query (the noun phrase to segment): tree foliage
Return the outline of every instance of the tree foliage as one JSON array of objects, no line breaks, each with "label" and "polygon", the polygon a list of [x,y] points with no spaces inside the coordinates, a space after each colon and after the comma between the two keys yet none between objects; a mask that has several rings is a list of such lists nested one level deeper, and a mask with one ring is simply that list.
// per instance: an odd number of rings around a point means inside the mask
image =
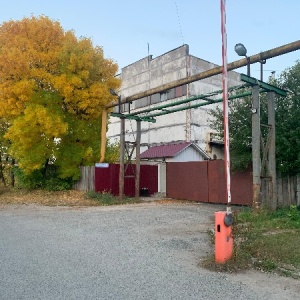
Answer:
[{"label": "tree foliage", "polygon": [[8,126],[1,134],[1,138],[5,138],[9,145],[8,152],[17,159],[19,167],[23,170],[25,174],[29,174],[46,166],[50,163],[56,165],[60,177],[77,179],[79,175],[79,165],[90,164],[98,160],[100,149],[101,113],[104,106],[113,100],[109,88],[117,89],[121,83],[115,76],[118,66],[110,59],[104,58],[103,49],[99,46],[94,47],[91,40],[83,37],[78,39],[72,31],[64,31],[59,22],[50,20],[47,16],[25,18],[20,21],[12,21],[4,22],[0,27],[0,121],[4,120]]},{"label": "tree foliage", "polygon": [[276,102],[276,145],[277,167],[282,174],[295,175],[300,173],[300,96],[300,60],[294,66],[284,71],[276,82],[280,87],[289,91],[287,98],[279,98]]},{"label": "tree foliage", "polygon": [[[284,71],[277,80],[272,80],[271,84],[290,91],[287,97],[276,96],[275,104],[276,134],[276,162],[277,170],[283,175],[294,175],[300,173],[300,75],[300,62],[298,61],[294,66]],[[234,100],[230,100],[229,105],[230,149],[231,163],[232,170],[244,170],[252,163],[252,148],[251,101],[251,96]],[[209,113],[215,118],[211,123],[211,127],[221,136],[223,136],[223,112],[220,108]],[[267,103],[266,94],[260,94],[260,102],[261,124],[268,125],[267,116]],[[262,126],[261,129],[262,140],[266,141],[267,131],[267,127]]]}]

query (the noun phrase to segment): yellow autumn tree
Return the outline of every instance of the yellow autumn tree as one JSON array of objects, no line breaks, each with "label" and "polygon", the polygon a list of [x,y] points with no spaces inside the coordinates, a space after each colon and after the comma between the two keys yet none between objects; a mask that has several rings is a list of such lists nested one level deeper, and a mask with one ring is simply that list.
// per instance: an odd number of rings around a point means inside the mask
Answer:
[{"label": "yellow autumn tree", "polygon": [[4,136],[10,143],[9,151],[16,158],[21,169],[28,174],[45,166],[49,161],[57,167],[61,177],[79,178],[79,165],[95,162],[99,156],[101,116],[102,108],[113,100],[109,92],[110,88],[117,89],[120,85],[120,81],[115,77],[118,67],[111,59],[105,59],[102,47],[94,46],[89,38],[77,38],[73,31],[64,31],[59,22],[50,19],[44,16],[36,17],[32,16],[21,20],[4,22],[0,27],[0,119],[5,118],[10,125]]}]

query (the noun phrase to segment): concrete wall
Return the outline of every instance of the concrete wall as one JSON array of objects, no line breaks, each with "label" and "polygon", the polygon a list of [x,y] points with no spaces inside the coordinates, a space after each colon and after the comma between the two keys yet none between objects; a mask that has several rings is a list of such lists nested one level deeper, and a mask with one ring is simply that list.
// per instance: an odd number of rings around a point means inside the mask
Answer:
[{"label": "concrete wall", "polygon": [[158,192],[161,193],[166,193],[166,163],[162,163],[158,164]]}]

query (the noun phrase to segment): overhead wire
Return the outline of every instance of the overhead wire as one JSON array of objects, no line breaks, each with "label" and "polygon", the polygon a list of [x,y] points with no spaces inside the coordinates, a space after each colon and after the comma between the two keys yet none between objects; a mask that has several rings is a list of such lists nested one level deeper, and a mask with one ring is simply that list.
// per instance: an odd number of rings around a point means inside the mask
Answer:
[{"label": "overhead wire", "polygon": [[184,38],[182,29],[180,17],[178,7],[177,2],[178,1],[174,0],[175,7],[177,16],[177,20],[179,25],[180,34],[181,34],[182,43],[184,46]]}]

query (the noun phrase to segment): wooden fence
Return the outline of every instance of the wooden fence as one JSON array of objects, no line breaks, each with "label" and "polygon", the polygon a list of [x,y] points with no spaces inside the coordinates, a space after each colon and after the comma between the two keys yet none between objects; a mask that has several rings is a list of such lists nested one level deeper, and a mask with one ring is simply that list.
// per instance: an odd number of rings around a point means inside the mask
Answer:
[{"label": "wooden fence", "polygon": [[[300,176],[289,176],[287,177],[277,177],[277,192],[278,206],[280,207],[284,207],[292,205],[300,205]],[[262,203],[267,205],[268,204],[269,194],[269,179],[262,179],[262,186],[261,191],[262,199]]]},{"label": "wooden fence", "polygon": [[73,185],[73,189],[77,190],[86,191],[94,191],[95,169],[95,167],[93,166],[82,166],[81,168],[80,166],[81,174],[80,180]]}]

